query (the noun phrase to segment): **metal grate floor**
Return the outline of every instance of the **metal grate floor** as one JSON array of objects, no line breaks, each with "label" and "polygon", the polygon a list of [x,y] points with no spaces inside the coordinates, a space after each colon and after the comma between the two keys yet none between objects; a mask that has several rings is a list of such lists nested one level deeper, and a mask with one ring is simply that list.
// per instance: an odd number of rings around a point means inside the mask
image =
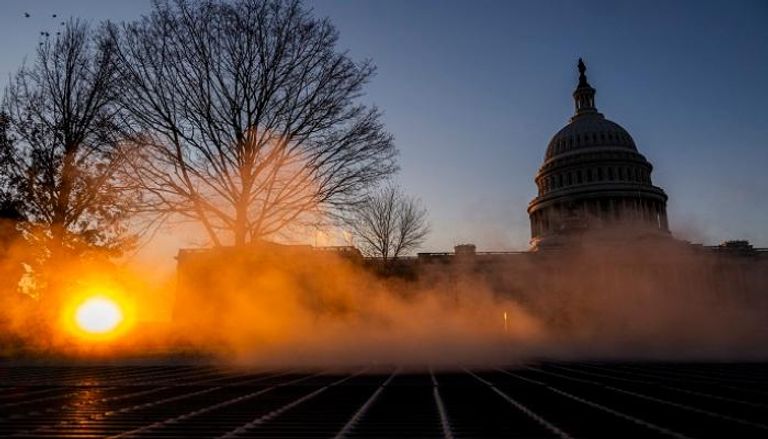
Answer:
[{"label": "metal grate floor", "polygon": [[351,373],[271,371],[245,372],[206,366],[24,366],[0,365],[0,437],[142,437],[165,438],[213,437],[307,438],[324,437],[372,438],[415,437],[471,438],[668,437],[732,438],[768,437],[768,364],[750,363],[539,363],[500,369],[413,373],[396,370],[359,370]]}]

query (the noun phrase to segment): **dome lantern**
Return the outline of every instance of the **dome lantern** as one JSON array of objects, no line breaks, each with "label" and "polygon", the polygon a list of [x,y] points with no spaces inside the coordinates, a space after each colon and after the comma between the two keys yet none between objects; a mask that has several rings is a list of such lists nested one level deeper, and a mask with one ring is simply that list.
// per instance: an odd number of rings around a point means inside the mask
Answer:
[{"label": "dome lantern", "polygon": [[594,98],[596,90],[588,83],[586,75],[586,66],[581,58],[579,58],[578,65],[578,69],[580,74],[579,79],[579,83],[573,94],[575,104],[576,114],[574,117],[584,114],[598,114],[595,105],[595,98]]}]

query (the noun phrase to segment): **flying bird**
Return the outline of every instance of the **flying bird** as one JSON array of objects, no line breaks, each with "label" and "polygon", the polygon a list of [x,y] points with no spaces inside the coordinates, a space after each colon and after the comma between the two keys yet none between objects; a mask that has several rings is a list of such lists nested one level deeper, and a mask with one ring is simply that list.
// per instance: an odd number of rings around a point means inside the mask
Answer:
[{"label": "flying bird", "polygon": [[26,12],[24,14],[25,18],[30,18],[30,14]]},{"label": "flying bird", "polygon": [[57,17],[57,14],[52,14],[52,17],[55,18]]}]

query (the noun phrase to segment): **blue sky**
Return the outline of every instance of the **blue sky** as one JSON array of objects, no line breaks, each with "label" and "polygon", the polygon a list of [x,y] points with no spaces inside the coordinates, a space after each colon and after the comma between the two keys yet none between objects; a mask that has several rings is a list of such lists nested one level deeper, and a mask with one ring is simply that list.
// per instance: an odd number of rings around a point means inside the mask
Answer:
[{"label": "blue sky", "polygon": [[[698,242],[715,243],[727,239],[748,239],[758,246],[768,247],[768,30],[768,1],[557,1],[319,0],[307,2],[317,14],[330,17],[341,33],[340,46],[357,59],[371,58],[378,67],[377,75],[367,88],[366,101],[379,106],[401,152],[399,182],[429,208],[433,232],[424,249],[445,251],[457,243],[474,242],[481,250],[526,249],[530,233],[525,208],[537,190],[533,181],[550,137],[565,124],[572,113],[571,93],[577,82],[576,61],[580,55],[587,61],[589,81],[597,90],[597,109],[629,130],[642,153],[654,164],[654,183],[664,188],[670,197],[668,208],[672,233]],[[75,16],[93,20],[134,18],[148,10],[150,1],[74,0],[3,0],[0,18],[0,86],[34,48],[41,30],[55,31],[60,20]]]}]

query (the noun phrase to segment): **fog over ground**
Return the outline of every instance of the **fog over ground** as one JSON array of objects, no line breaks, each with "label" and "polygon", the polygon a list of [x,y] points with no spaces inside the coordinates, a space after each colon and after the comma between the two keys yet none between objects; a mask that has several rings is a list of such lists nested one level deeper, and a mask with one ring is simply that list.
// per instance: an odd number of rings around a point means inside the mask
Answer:
[{"label": "fog over ground", "polygon": [[[768,297],[765,281],[765,263],[749,257],[717,256],[672,239],[644,239],[632,244],[585,238],[586,246],[484,262],[481,258],[445,264],[419,264],[417,276],[380,276],[360,262],[300,247],[255,247],[246,251],[225,250],[204,252],[178,276],[175,270],[152,270],[157,262],[151,258],[121,267],[99,262],[65,262],[55,268],[57,278],[68,289],[56,300],[3,299],[2,318],[5,331],[25,341],[35,355],[99,359],[178,355],[211,358],[224,363],[262,367],[285,366],[350,366],[366,364],[396,364],[407,366],[457,367],[463,365],[495,365],[540,358],[563,360],[591,359],[754,360],[768,357]],[[128,324],[111,340],[104,342],[74,338],[63,316],[51,310],[65,308],[78,293],[111,290],[128,311]],[[8,270],[19,255],[11,252],[2,269]]]},{"label": "fog over ground", "polygon": [[421,267],[417,280],[381,278],[354,263],[330,255],[314,260],[292,251],[276,251],[264,256],[227,257],[220,266],[208,264],[210,271],[198,270],[193,286],[180,286],[176,300],[183,305],[179,323],[190,322],[195,329],[182,331],[191,344],[210,348],[224,359],[259,364],[351,364],[380,363],[449,365],[470,364],[499,364],[540,357],[560,359],[612,358],[699,359],[733,360],[764,358],[768,351],[767,297],[758,262],[731,259],[725,265],[710,254],[705,254],[677,241],[653,239],[633,245],[606,243],[550,254],[531,255],[496,262],[492,268],[480,269],[471,261]]}]

